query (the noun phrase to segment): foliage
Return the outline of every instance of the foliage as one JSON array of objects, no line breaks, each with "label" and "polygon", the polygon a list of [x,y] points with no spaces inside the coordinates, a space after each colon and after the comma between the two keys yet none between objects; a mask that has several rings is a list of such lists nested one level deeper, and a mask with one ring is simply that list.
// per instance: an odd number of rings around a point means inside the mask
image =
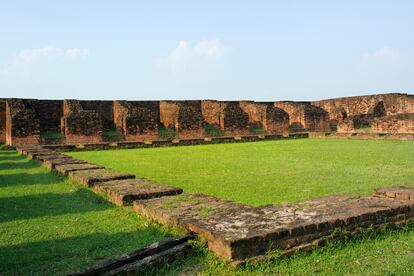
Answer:
[{"label": "foliage", "polygon": [[204,127],[204,132],[205,136],[210,137],[220,137],[224,136],[224,131],[219,127],[215,125],[210,124],[206,124]]},{"label": "foliage", "polygon": [[169,128],[163,127],[165,126],[160,126],[158,129],[158,138],[164,140],[172,140],[176,138],[177,136],[176,132],[173,130]]}]

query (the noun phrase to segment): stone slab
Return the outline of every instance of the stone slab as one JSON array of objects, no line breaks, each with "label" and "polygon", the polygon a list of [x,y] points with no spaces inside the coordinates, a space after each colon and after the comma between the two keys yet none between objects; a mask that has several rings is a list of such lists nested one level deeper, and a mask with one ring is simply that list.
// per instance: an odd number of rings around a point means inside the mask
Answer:
[{"label": "stone slab", "polygon": [[56,171],[62,174],[67,175],[71,172],[77,171],[88,170],[102,169],[105,167],[98,165],[86,163],[82,163],[84,164],[72,164],[56,165],[55,168]]},{"label": "stone slab", "polygon": [[[70,179],[78,181],[83,184],[89,186],[94,186],[95,183],[108,181],[115,180],[130,179],[135,178],[135,175],[127,173],[122,173],[107,169],[94,169],[90,170],[82,170],[72,171],[68,173]],[[55,167],[58,168],[58,166]]]},{"label": "stone slab", "polygon": [[33,158],[33,159],[38,161],[42,161],[42,162],[47,160],[60,159],[71,158],[62,154],[57,153],[53,152],[55,153],[47,154],[35,155]]},{"label": "stone slab", "polygon": [[96,183],[93,188],[96,192],[104,194],[108,197],[110,201],[118,205],[131,205],[134,200],[143,199],[147,199],[164,196],[181,194],[184,191],[180,188],[164,185],[145,179],[130,179],[118,180]]},{"label": "stone slab", "polygon": [[43,147],[35,145],[31,145],[33,146],[16,146],[16,151],[22,154],[26,154],[24,153],[31,150],[34,151],[32,150],[37,150],[44,149]]},{"label": "stone slab", "polygon": [[87,164],[87,162],[83,160],[80,160],[68,157],[63,158],[53,159],[43,161],[43,165],[50,169],[54,169],[56,165],[60,165],[77,164]]},{"label": "stone slab", "polygon": [[375,197],[386,198],[391,198],[399,200],[409,200],[414,201],[414,183],[407,183],[409,184],[404,184],[397,186],[392,187],[380,188],[374,190],[374,195]]},{"label": "stone slab", "polygon": [[349,233],[354,233],[368,227],[384,227],[388,225],[402,224],[413,217],[414,211],[414,202],[392,200],[384,198],[364,197],[344,197],[332,196],[313,199],[291,204],[254,207],[218,199],[210,196],[194,194],[185,194],[181,195],[134,201],[134,210],[138,213],[161,223],[179,227],[188,231],[196,233],[207,240],[209,249],[219,256],[236,263],[251,258],[256,258],[265,254],[271,248],[279,248],[282,254],[290,254],[299,250],[309,250],[318,245],[323,245],[327,240],[335,238],[335,234],[339,228]]},{"label": "stone slab", "polygon": [[37,156],[42,155],[49,155],[56,154],[56,152],[46,149],[40,149],[38,150],[33,150],[23,151],[23,154],[27,156],[29,158],[33,159]]}]

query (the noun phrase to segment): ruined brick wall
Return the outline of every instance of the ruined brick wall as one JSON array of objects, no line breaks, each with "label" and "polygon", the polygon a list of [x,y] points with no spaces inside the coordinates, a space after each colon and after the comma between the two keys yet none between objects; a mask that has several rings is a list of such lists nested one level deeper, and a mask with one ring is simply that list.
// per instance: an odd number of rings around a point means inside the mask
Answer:
[{"label": "ruined brick wall", "polygon": [[249,127],[262,127],[266,133],[273,134],[287,134],[289,126],[289,116],[286,112],[279,108],[273,106],[273,103],[262,103],[250,101],[240,101],[240,107],[248,114],[249,122]]},{"label": "ruined brick wall", "polygon": [[63,105],[63,117],[61,118],[61,122],[62,130],[65,136],[66,143],[88,143],[101,142],[102,138],[101,136],[103,129],[101,117],[96,110],[84,110],[82,105],[80,101],[74,100],[64,100]]},{"label": "ruined brick wall", "polygon": [[226,135],[245,135],[250,134],[249,129],[249,116],[240,106],[240,102],[236,101],[226,101],[221,103],[223,106],[223,116],[221,128],[223,129]]},{"label": "ruined brick wall", "polygon": [[300,102],[284,101],[274,102],[274,106],[279,108],[283,110],[289,114],[289,122],[291,130],[299,131],[303,130],[314,131],[327,131],[330,129],[329,124],[329,114],[322,108],[311,105],[310,102]]},{"label": "ruined brick wall", "polygon": [[40,131],[61,131],[61,118],[63,114],[63,100],[30,100],[30,104],[34,110],[39,121],[40,127]]},{"label": "ruined brick wall", "polygon": [[269,134],[282,134],[287,135],[289,130],[289,114],[285,111],[281,109],[274,106],[273,103],[266,103],[267,107],[266,114],[266,129]]},{"label": "ruined brick wall", "polygon": [[81,107],[82,105],[83,110],[88,110],[95,111],[98,115],[101,121],[102,125],[102,129],[103,131],[108,130],[115,130],[114,120],[113,107],[113,101],[92,101],[86,100],[84,101],[80,101]]},{"label": "ruined brick wall", "polygon": [[354,127],[353,120],[351,119],[344,119],[337,123],[337,132],[341,133],[345,133],[352,132],[354,131]]},{"label": "ruined brick wall", "polygon": [[159,101],[115,101],[113,105],[114,122],[116,129],[123,133],[127,141],[133,141],[145,139],[156,139],[157,135],[160,118],[159,105]]},{"label": "ruined brick wall", "polygon": [[214,100],[202,100],[201,102],[201,106],[202,116],[205,123],[208,124],[213,125],[217,127],[224,125],[224,107],[221,103],[221,102]]},{"label": "ruined brick wall", "polygon": [[409,114],[403,114],[393,115],[376,118],[372,122],[372,131],[378,133],[402,133],[406,134],[410,133],[414,133],[414,113]]},{"label": "ruined brick wall", "polygon": [[39,142],[40,124],[35,112],[31,107],[25,105],[25,100],[21,99],[6,99],[6,142],[8,145],[27,144],[38,144]]},{"label": "ruined brick wall", "polygon": [[6,99],[0,99],[0,143],[5,143],[6,141]]},{"label": "ruined brick wall", "polygon": [[203,137],[204,132],[203,125],[203,118],[201,110],[201,101],[160,101],[160,123],[165,127],[172,130],[175,130],[180,138],[186,138]]},{"label": "ruined brick wall", "polygon": [[348,117],[364,115],[370,114],[372,119],[380,116],[374,112],[379,106],[377,105],[382,105],[384,109],[385,115],[392,115],[410,113],[414,113],[414,95],[395,93],[388,94],[382,94],[365,96],[345,97],[311,102],[314,105],[320,107],[327,111],[330,116],[331,123],[334,124]]}]

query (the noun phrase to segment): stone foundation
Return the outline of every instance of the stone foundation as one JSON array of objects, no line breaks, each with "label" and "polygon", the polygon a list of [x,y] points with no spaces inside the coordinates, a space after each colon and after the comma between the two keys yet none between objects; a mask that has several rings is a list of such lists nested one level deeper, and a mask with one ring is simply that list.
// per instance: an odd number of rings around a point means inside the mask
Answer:
[{"label": "stone foundation", "polygon": [[253,207],[232,202],[220,200],[210,196],[191,194],[183,195],[144,200],[134,202],[134,210],[140,214],[155,220],[161,223],[179,227],[191,232],[196,233],[207,240],[209,249],[219,256],[233,262],[241,262],[249,258],[255,258],[265,254],[272,248],[281,250],[281,254],[290,254],[298,250],[309,250],[316,246],[325,244],[327,241],[341,238],[339,233],[352,234],[365,228],[375,228],[405,223],[414,216],[414,203],[385,199],[365,197],[341,197],[333,196],[313,199],[286,205],[274,205],[259,207]]}]

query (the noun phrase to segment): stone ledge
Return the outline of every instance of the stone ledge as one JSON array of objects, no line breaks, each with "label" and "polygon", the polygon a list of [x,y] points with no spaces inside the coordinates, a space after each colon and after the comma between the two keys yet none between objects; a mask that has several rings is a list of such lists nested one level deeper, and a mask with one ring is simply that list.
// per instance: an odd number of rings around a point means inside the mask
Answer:
[{"label": "stone ledge", "polygon": [[49,154],[42,154],[36,155],[33,157],[33,161],[34,160],[42,162],[50,160],[59,159],[70,159],[71,157],[66,156],[62,154],[56,153],[53,153]]},{"label": "stone ledge", "polygon": [[173,187],[160,184],[144,179],[127,179],[123,180],[118,180],[96,183],[93,187],[93,191],[107,195],[110,201],[118,205],[131,205],[134,200],[143,199],[147,199],[164,196],[181,194],[183,191],[181,188]]},{"label": "stone ledge", "polygon": [[72,164],[56,165],[55,168],[56,171],[64,175],[68,175],[70,171],[71,172],[80,171],[85,170],[89,170],[102,169],[105,167],[98,165],[86,163],[87,164],[81,164],[77,163],[79,164]]},{"label": "stone ledge", "polygon": [[[78,181],[83,184],[90,187],[99,182],[104,182],[114,180],[130,179],[135,178],[135,175],[127,173],[123,173],[117,172],[107,169],[93,169],[89,170],[84,170],[70,171],[68,174],[70,179]],[[66,165],[69,166],[71,165]]]},{"label": "stone ledge", "polygon": [[55,166],[59,165],[78,164],[87,164],[87,162],[85,161],[72,158],[68,157],[66,159],[66,157],[64,158],[55,159],[45,160],[43,161],[43,165],[50,169],[54,169],[55,167]]},{"label": "stone ledge", "polygon": [[410,183],[412,184],[404,184],[397,186],[393,187],[379,188],[374,190],[374,195],[375,197],[384,198],[391,198],[399,200],[409,200],[414,201],[414,183]]},{"label": "stone ledge", "polygon": [[388,224],[403,223],[414,215],[414,203],[387,199],[364,197],[340,197],[334,196],[318,198],[285,205],[273,205],[258,207],[253,207],[232,202],[221,200],[210,196],[193,194],[186,194],[182,195],[134,201],[134,210],[138,213],[162,223],[180,227],[188,231],[196,233],[207,240],[209,249],[219,256],[233,262],[239,262],[248,258],[252,258],[266,254],[269,248],[279,248],[283,254],[290,254],[298,250],[308,250],[316,245],[322,245],[324,239],[330,238],[339,229],[352,233],[358,229],[363,228],[384,226]]}]

